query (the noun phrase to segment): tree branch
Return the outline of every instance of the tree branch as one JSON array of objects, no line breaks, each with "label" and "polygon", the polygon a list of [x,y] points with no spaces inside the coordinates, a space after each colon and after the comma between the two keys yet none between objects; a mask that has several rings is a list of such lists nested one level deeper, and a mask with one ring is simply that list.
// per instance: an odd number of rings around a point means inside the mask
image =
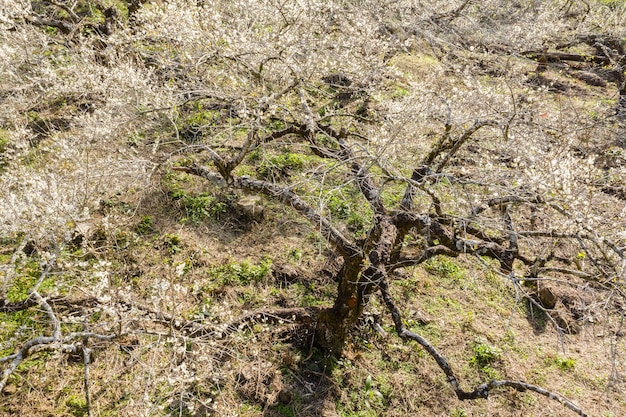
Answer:
[{"label": "tree branch", "polygon": [[[337,249],[344,258],[351,258],[361,253],[360,249],[350,241],[330,223],[330,221],[321,215],[311,206],[295,193],[286,187],[283,187],[267,181],[252,179],[248,177],[232,177],[231,186],[251,192],[263,194],[293,208],[302,215],[315,227],[319,230],[323,237]],[[189,167],[173,167],[174,170],[181,171],[207,179],[214,182],[219,177],[214,173],[202,167],[196,165]]]},{"label": "tree branch", "polygon": [[478,121],[478,120],[474,122],[473,126],[465,130],[465,131],[459,138],[452,142],[450,150],[437,167],[433,172],[441,173],[443,169],[460,148],[471,138],[474,133],[480,129],[485,126],[498,126],[497,122],[490,120],[484,120]]},{"label": "tree branch", "polygon": [[401,315],[390,294],[387,281],[383,280],[379,285],[382,298],[392,316],[397,333],[403,339],[414,341],[418,343],[430,354],[447,377],[448,381],[459,400],[467,400],[483,398],[487,399],[492,389],[505,386],[513,388],[521,392],[530,390],[545,396],[562,404],[582,417],[588,417],[581,409],[561,395],[546,390],[540,387],[519,381],[501,380],[494,380],[476,387],[473,391],[464,391],[460,386],[459,382],[446,358],[438,352],[436,348],[429,342],[421,336],[408,330],[404,325]]},{"label": "tree branch", "polygon": [[404,268],[420,264],[431,258],[439,255],[443,255],[451,257],[458,257],[459,253],[441,245],[425,248],[420,254],[412,255],[403,255],[394,263],[389,266],[387,270],[392,271],[399,268]]}]

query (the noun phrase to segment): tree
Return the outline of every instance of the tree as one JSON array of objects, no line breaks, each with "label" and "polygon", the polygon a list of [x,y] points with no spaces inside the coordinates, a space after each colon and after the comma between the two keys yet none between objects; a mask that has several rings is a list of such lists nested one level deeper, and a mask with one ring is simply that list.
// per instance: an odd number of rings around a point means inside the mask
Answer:
[{"label": "tree", "polygon": [[[622,222],[617,219],[616,201],[623,201],[623,179],[619,170],[619,122],[604,116],[621,103],[605,103],[601,115],[579,116],[586,105],[552,99],[551,93],[569,89],[568,82],[549,72],[550,65],[623,95],[623,47],[618,40],[619,24],[605,30],[616,32],[596,34],[595,23],[605,15],[602,6],[590,11],[570,1],[558,12],[554,6],[531,2],[509,7],[493,3],[480,8],[467,1],[424,7],[401,1],[382,6],[375,2],[327,2],[314,7],[266,2],[212,2],[210,7],[182,5],[172,20],[173,8],[128,3],[125,27],[115,7],[73,8],[58,2],[39,6],[22,21],[36,27],[56,28],[78,43],[97,38],[98,59],[103,68],[133,62],[153,81],[139,89],[132,115],[157,160],[151,172],[173,171],[205,179],[210,193],[254,194],[280,204],[308,221],[325,243],[328,258],[337,259],[335,300],[331,306],[281,309],[269,308],[231,323],[230,330],[245,320],[294,318],[313,326],[312,344],[338,356],[374,296],[386,306],[399,338],[418,343],[435,359],[459,399],[487,398],[491,390],[503,386],[540,393],[563,403],[582,416],[586,414],[565,398],[523,381],[495,380],[464,391],[445,356],[426,339],[406,326],[393,287],[398,273],[438,258],[474,258],[508,283],[534,308],[545,311],[559,333],[576,332],[579,322],[554,312],[556,287],[585,287],[595,300],[604,300],[610,316],[623,310],[624,255]],[[57,315],[35,286],[25,300],[1,304],[3,313],[39,306],[47,312],[53,327],[53,338],[28,342],[2,362],[12,362],[3,375],[5,381],[35,344],[78,350],[75,339],[108,341],[127,335],[126,331],[61,335]],[[518,28],[536,21],[546,33],[547,46]],[[217,331],[191,323],[173,325],[177,330],[214,337]],[[583,53],[562,50],[583,46],[594,48],[590,59]],[[175,323],[178,318],[150,311],[163,322]],[[561,69],[563,62],[582,62],[580,68]],[[548,24],[556,14],[562,26]],[[564,27],[579,21],[576,31]],[[607,150],[617,153],[602,161]],[[511,15],[518,17],[515,23],[504,18]],[[505,21],[506,29],[493,29]],[[581,37],[577,31],[595,32]]]},{"label": "tree", "polygon": [[[380,154],[359,124],[361,117],[342,106],[329,115],[321,108],[310,108],[307,93],[324,87],[298,84],[285,91],[285,96],[293,92],[292,102],[299,96],[302,112],[280,120],[272,115],[267,123],[257,119],[253,128],[238,126],[246,135],[242,144],[226,150],[219,144],[190,146],[196,153],[198,148],[209,154],[210,165],[174,166],[174,170],[196,175],[219,185],[250,193],[260,194],[291,207],[311,223],[329,244],[333,254],[341,258],[341,266],[337,274],[337,295],[333,306],[318,311],[315,319],[315,343],[331,353],[340,354],[349,331],[360,318],[370,298],[378,293],[389,310],[399,337],[420,343],[437,361],[460,399],[486,398],[493,387],[508,386],[521,390],[531,389],[542,394],[547,392],[522,382],[494,381],[480,386],[470,392],[463,391],[446,359],[425,339],[407,329],[389,288],[395,270],[420,264],[434,257],[472,255],[497,261],[500,274],[511,281],[533,303],[537,303],[522,286],[523,281],[540,281],[559,275],[582,279],[597,289],[622,291],[612,284],[621,273],[619,265],[624,256],[622,249],[607,241],[601,241],[586,225],[576,222],[561,229],[546,229],[537,224],[536,213],[540,211],[544,220],[560,218],[564,221],[572,216],[560,200],[527,186],[513,187],[514,177],[495,183],[480,182],[472,173],[460,174],[452,171],[464,147],[468,147],[480,130],[490,128],[498,133],[495,140],[506,140],[511,120],[483,119],[455,132],[451,124],[446,123],[438,139],[410,166],[411,176],[406,175]],[[327,207],[311,198],[311,192],[290,173],[290,160],[307,157],[323,164],[330,159],[331,165],[316,169],[303,181],[320,182],[317,188],[328,193],[337,186],[354,199],[338,207]],[[360,204],[369,204],[369,218],[363,220],[363,229],[348,225],[340,209],[354,210]],[[257,178],[236,175],[237,170],[253,151],[262,162],[252,170]],[[452,191],[455,196],[465,191],[466,200],[445,202],[445,196]],[[554,397],[583,416],[582,410],[558,396]],[[591,259],[591,263],[585,267],[575,260],[580,257]],[[543,246],[555,247],[548,255],[536,249]],[[346,118],[356,122],[347,127],[340,125]],[[561,323],[555,322],[560,332],[569,332]],[[282,148],[282,154],[272,156],[275,147]],[[409,144],[404,151],[414,153]],[[279,129],[266,129],[277,124]],[[332,77],[347,79],[344,75]],[[274,144],[283,138],[281,145]]]},{"label": "tree", "polygon": [[[179,152],[189,155],[206,155],[207,163],[186,162],[172,169],[196,175],[221,186],[261,195],[285,204],[307,219],[328,243],[333,255],[342,259],[337,276],[337,293],[333,306],[316,312],[315,344],[339,355],[350,329],[359,320],[370,298],[378,294],[389,310],[399,337],[420,343],[437,360],[460,399],[486,397],[493,386],[505,385],[526,389],[512,382],[492,382],[465,393],[460,387],[449,365],[427,340],[407,329],[390,290],[396,269],[418,265],[436,256],[477,256],[486,262],[495,261],[503,278],[509,279],[521,294],[540,307],[545,298],[524,287],[536,287],[536,283],[560,277],[581,281],[598,290],[621,293],[620,284],[624,250],[598,235],[586,215],[570,207],[595,194],[594,188],[572,190],[567,182],[580,186],[567,165],[553,168],[569,179],[557,193],[551,185],[526,181],[524,166],[539,156],[530,149],[512,145],[511,137],[524,125],[515,107],[455,124],[451,101],[441,96],[443,111],[436,115],[441,127],[431,140],[385,121],[394,114],[371,103],[386,87],[376,82],[386,77],[384,68],[367,69],[368,58],[382,52],[368,50],[350,60],[358,69],[324,72],[325,66],[302,67],[291,60],[302,45],[288,45],[285,49],[252,53],[254,59],[220,53],[214,61],[232,60],[231,76],[245,79],[244,85],[263,97],[216,98],[211,95],[191,98],[200,108],[218,109],[229,117],[229,135],[211,127]],[[294,25],[286,16],[282,23],[264,23],[280,35]],[[402,103],[404,112],[427,119],[409,99]],[[332,32],[320,33],[316,44],[332,43]],[[357,17],[354,9],[344,6],[342,21]],[[350,224],[354,219],[343,211],[359,212],[359,225]],[[348,196],[335,205],[332,195],[335,191]],[[306,159],[307,173],[291,172]],[[554,321],[560,332],[571,332],[563,321]],[[568,145],[553,143],[563,152],[572,152]],[[585,155],[577,159],[583,164],[591,162]],[[352,55],[360,45],[349,45]],[[315,18],[324,19],[325,13],[315,13]],[[571,163],[563,159],[557,165]]]}]

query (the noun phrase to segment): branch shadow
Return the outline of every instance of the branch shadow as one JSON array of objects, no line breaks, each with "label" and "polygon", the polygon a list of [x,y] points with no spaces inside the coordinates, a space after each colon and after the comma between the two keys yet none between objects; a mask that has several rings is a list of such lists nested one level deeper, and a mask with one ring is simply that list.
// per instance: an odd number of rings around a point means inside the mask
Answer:
[{"label": "branch shadow", "polygon": [[526,301],[525,316],[527,320],[532,327],[535,335],[539,335],[544,333],[547,329],[549,318],[545,310],[541,309],[534,305],[531,301],[527,299]]}]

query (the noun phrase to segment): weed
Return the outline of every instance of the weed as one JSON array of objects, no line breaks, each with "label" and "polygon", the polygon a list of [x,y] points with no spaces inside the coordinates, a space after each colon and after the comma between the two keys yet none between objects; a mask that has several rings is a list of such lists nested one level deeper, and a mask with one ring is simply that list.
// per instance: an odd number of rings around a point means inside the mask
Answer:
[{"label": "weed", "polygon": [[240,304],[245,308],[251,308],[255,306],[259,306],[263,304],[266,300],[259,292],[253,288],[249,290],[245,290],[239,293],[237,299]]},{"label": "weed", "polygon": [[372,376],[368,375],[365,381],[365,403],[367,407],[371,407],[371,403],[375,401],[375,402],[380,404],[384,403],[384,398],[381,392],[373,387],[373,383]]},{"label": "weed", "polygon": [[328,198],[327,205],[330,212],[333,216],[341,219],[345,219],[349,217],[351,213],[351,204],[345,199],[340,197],[339,195],[333,194]]},{"label": "weed", "polygon": [[391,94],[391,98],[395,100],[397,100],[408,96],[409,95],[409,91],[405,88],[400,86],[396,86],[394,90]]},{"label": "weed", "polygon": [[565,372],[573,370],[575,366],[576,360],[572,358],[566,358],[556,355],[557,356],[550,357],[545,359],[545,364],[549,366],[554,366],[560,370],[560,371]]},{"label": "weed", "polygon": [[194,142],[200,140],[204,135],[207,128],[214,125],[220,119],[220,113],[219,111],[203,109],[200,103],[195,103],[194,108],[191,113],[186,116],[179,119],[177,125],[179,132],[181,138],[188,142]]},{"label": "weed", "polygon": [[268,158],[262,161],[258,167],[256,172],[260,179],[274,179],[285,178],[291,175],[292,172],[301,169],[304,165],[307,159],[302,155],[288,152]]},{"label": "weed", "polygon": [[471,311],[467,311],[461,321],[461,327],[464,331],[468,331],[472,330],[472,326],[474,322],[475,317],[473,312]]},{"label": "weed", "polygon": [[276,407],[276,411],[277,411],[279,415],[287,417],[295,417],[296,415],[293,408],[289,405],[285,404],[278,404]]},{"label": "weed", "polygon": [[167,249],[170,254],[174,254],[178,253],[182,249],[181,246],[181,239],[178,235],[172,234],[166,234],[164,242]]},{"label": "weed", "polygon": [[480,339],[474,341],[472,347],[473,355],[470,362],[480,367],[486,366],[500,359],[501,355],[501,350],[486,343]]},{"label": "weed", "polygon": [[185,217],[181,219],[181,223],[189,222],[194,223],[198,223],[204,220],[212,218],[217,219],[226,212],[226,203],[219,201],[213,196],[203,193],[197,196],[192,196],[185,194],[182,195],[181,200],[183,208],[185,212]]},{"label": "weed", "polygon": [[[41,267],[38,261],[32,260],[17,269],[17,275],[6,294],[6,299],[13,302],[22,301],[29,297],[29,292],[38,280],[41,273]],[[39,292],[45,292],[54,288],[54,281],[50,276],[42,282],[39,288]]]},{"label": "weed", "polygon": [[210,268],[207,273],[213,280],[215,284],[220,286],[231,285],[248,285],[252,283],[261,281],[270,274],[272,263],[271,259],[266,257],[262,259],[259,264],[254,264],[246,260],[240,263],[231,263]]},{"label": "weed", "polygon": [[358,195],[353,195],[352,191],[347,193],[334,192],[329,194],[326,201],[326,205],[331,216],[335,217],[344,221],[349,230],[358,236],[364,234],[369,225],[368,219],[370,219],[372,214],[368,205],[361,204]]},{"label": "weed", "polygon": [[14,338],[18,338],[23,334],[28,332],[37,326],[36,319],[36,313],[29,310],[18,311],[20,312],[8,313],[0,313],[0,341],[0,353],[1,355],[13,353],[13,348],[8,342],[5,346],[5,342],[9,341]]},{"label": "weed", "polygon": [[372,410],[364,410],[362,411],[358,411],[354,412],[350,411],[340,411],[339,414],[342,417],[377,417],[378,415],[377,413]]},{"label": "weed", "polygon": [[499,361],[501,357],[502,353],[501,349],[491,346],[481,339],[475,339],[471,346],[473,354],[469,362],[469,363],[490,376],[495,372],[491,367],[491,365]]},{"label": "weed", "polygon": [[178,201],[183,212],[183,216],[180,220],[181,223],[199,223],[206,220],[211,219],[219,220],[223,214],[227,213],[228,203],[208,193],[202,193],[195,195],[189,193],[183,188],[181,184],[183,180],[180,177],[173,175],[166,176],[168,193],[172,199]]},{"label": "weed", "polygon": [[303,256],[303,252],[298,248],[290,249],[287,255],[289,260],[293,263],[297,263],[301,260]]},{"label": "weed", "polygon": [[138,234],[143,235],[149,234],[155,231],[154,230],[153,220],[152,216],[147,216],[147,215],[142,217],[138,224],[136,225],[135,230]]},{"label": "weed", "polygon": [[185,186],[189,181],[189,177],[174,172],[170,172],[165,175],[165,188],[170,198],[178,202],[182,211],[181,223],[190,223],[195,224],[209,219],[218,220],[227,212],[233,197],[232,195],[221,196],[217,196],[204,192],[197,194],[193,194],[186,190]]},{"label": "weed", "polygon": [[599,0],[599,2],[603,5],[607,7],[611,10],[616,10],[620,8],[624,8],[626,6],[626,2],[623,0]]},{"label": "weed", "polygon": [[127,139],[126,140],[127,145],[131,147],[136,147],[140,145],[141,143],[145,141],[145,134],[141,133],[136,133],[129,135]]},{"label": "weed", "polygon": [[126,230],[118,230],[114,235],[114,240],[115,244],[118,249],[125,249],[129,247],[133,243],[137,241],[137,236],[133,232]]},{"label": "weed", "polygon": [[2,129],[0,129],[0,170],[5,167],[7,163],[4,155],[7,150],[9,142],[8,133],[8,132]]},{"label": "weed", "polygon": [[463,281],[467,274],[467,271],[460,266],[453,260],[446,257],[435,257],[425,263],[425,270],[431,274],[436,275],[449,280],[456,284]]},{"label": "weed", "polygon": [[87,411],[86,406],[86,401],[84,397],[74,396],[76,395],[72,395],[67,398],[65,402],[66,406],[70,409],[70,413],[75,416],[79,417],[84,415]]}]

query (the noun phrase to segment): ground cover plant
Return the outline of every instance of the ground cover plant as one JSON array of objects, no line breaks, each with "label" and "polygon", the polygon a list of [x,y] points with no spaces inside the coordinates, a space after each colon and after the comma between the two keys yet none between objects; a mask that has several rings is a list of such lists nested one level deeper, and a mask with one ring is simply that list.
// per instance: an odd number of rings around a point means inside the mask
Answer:
[{"label": "ground cover plant", "polygon": [[9,415],[378,415],[623,415],[625,219],[625,4],[621,1],[432,2],[428,6],[408,1],[252,2],[126,1],[10,2],[1,8],[0,145],[2,287],[0,291],[0,412]]}]

